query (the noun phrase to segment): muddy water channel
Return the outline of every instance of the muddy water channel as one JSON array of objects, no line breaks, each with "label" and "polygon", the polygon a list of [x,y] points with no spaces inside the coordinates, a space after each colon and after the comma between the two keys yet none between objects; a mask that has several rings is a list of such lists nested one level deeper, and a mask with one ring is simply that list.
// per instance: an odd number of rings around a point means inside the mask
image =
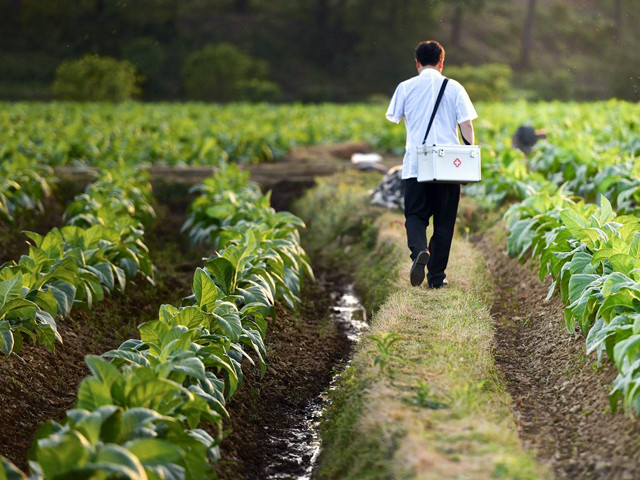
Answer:
[{"label": "muddy water channel", "polygon": [[[265,478],[269,480],[311,480],[321,447],[318,429],[329,400],[329,392],[334,388],[337,381],[348,363],[344,362],[340,367],[334,370],[334,375],[326,389],[319,395],[313,399],[295,415],[291,417],[291,426],[285,430],[280,430],[273,434],[267,431],[268,442],[274,446],[281,454],[275,457],[267,467],[265,473]],[[355,292],[353,284],[348,284],[343,286],[334,286],[329,295],[330,303],[330,319],[352,344],[356,344],[367,327],[366,311]]]}]

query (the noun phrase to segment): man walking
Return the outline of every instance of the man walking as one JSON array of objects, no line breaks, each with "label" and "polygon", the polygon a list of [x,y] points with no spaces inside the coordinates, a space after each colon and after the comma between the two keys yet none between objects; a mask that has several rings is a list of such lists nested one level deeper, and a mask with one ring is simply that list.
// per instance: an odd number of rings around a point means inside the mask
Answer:
[{"label": "man walking", "polygon": [[[447,285],[445,270],[448,262],[460,196],[460,184],[417,182],[417,147],[422,144],[439,93],[445,78],[442,74],[445,50],[437,41],[424,41],[415,48],[415,59],[418,75],[399,84],[391,100],[385,117],[396,124],[404,117],[406,130],[406,149],[403,161],[402,179],[405,186],[405,225],[412,264],[410,276],[412,286],[421,285],[425,277],[425,265],[428,271],[427,277],[429,288],[440,288]],[[454,80],[449,80],[444,90],[438,110],[426,140],[426,145],[450,145],[459,144],[457,129],[458,124],[465,144],[474,144],[473,119],[477,118],[477,114],[464,87]],[[434,231],[427,248],[426,231],[430,217],[433,217]]]}]

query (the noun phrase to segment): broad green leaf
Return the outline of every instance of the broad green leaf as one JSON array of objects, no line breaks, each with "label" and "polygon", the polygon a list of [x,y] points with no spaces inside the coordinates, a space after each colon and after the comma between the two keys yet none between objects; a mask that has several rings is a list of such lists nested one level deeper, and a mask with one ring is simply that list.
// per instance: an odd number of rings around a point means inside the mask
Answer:
[{"label": "broad green leaf", "polygon": [[[158,336],[160,344],[163,348],[169,344],[175,345],[175,348],[182,350],[187,350],[190,345],[191,341],[195,334],[193,330],[189,330],[185,325],[178,325],[166,330],[162,330]],[[176,343],[175,340],[181,340]]]},{"label": "broad green leaf", "polygon": [[38,440],[35,449],[35,457],[44,474],[45,478],[56,478],[60,477],[74,468],[85,464],[89,459],[90,454],[89,449],[89,444],[85,438],[77,432],[72,430],[64,433],[54,434],[42,439]]},{"label": "broad green leaf", "polygon": [[114,273],[114,277],[117,281],[120,290],[124,291],[126,286],[127,281],[126,278],[126,274],[124,270],[118,266],[112,265],[113,271]]},{"label": "broad green leaf", "polygon": [[531,244],[531,239],[533,235],[532,231],[533,223],[528,219],[524,220],[520,220],[510,229],[510,233],[507,242],[507,250],[510,257],[514,257],[518,254],[521,258]]},{"label": "broad green leaf", "polygon": [[112,472],[119,474],[128,480],[147,480],[147,476],[142,465],[136,456],[124,448],[118,445],[109,444],[104,445],[99,448],[94,461],[95,467],[100,467],[103,465],[107,465],[113,468]]},{"label": "broad green leaf", "polygon": [[605,224],[607,222],[611,221],[615,216],[610,201],[603,195],[599,195],[600,204],[600,208],[598,214],[598,220],[601,225]]},{"label": "broad green leaf", "polygon": [[174,464],[160,464],[162,465],[145,466],[148,475],[152,474],[157,475],[154,477],[150,476],[149,480],[186,480],[186,471],[184,467],[180,465]]},{"label": "broad green leaf", "polygon": [[628,338],[617,343],[614,348],[614,355],[613,360],[619,368],[623,365],[625,357],[629,360],[635,359],[640,351],[640,335],[633,335]]},{"label": "broad green leaf", "polygon": [[[210,312],[215,308],[216,302],[222,295],[214,280],[201,268],[197,268],[194,274],[193,283],[193,290],[198,306],[206,312]],[[229,262],[225,260],[229,266]]]},{"label": "broad green leaf", "polygon": [[40,342],[53,352],[55,347],[55,340],[62,342],[62,338],[57,331],[54,320],[47,312],[40,311],[36,313],[36,317],[39,323],[33,327],[38,336]]},{"label": "broad green leaf", "polygon": [[599,309],[596,315],[604,317],[605,321],[609,321],[618,314],[624,311],[631,312],[637,311],[639,305],[640,307],[640,292],[629,288],[624,288],[617,292],[606,296]]},{"label": "broad green leaf", "polygon": [[568,229],[571,234],[576,238],[580,238],[580,234],[584,229],[589,227],[587,220],[574,211],[565,210],[560,213],[560,217],[562,222]]},{"label": "broad green leaf", "polygon": [[0,456],[0,480],[28,480],[28,477],[14,465],[9,460],[2,456]]},{"label": "broad green leaf", "polygon": [[138,407],[155,409],[162,414],[169,414],[172,412],[158,410],[166,399],[174,399],[184,395],[184,390],[174,382],[166,379],[158,379],[156,378],[137,383],[129,392],[126,399],[127,403],[125,406],[128,408]]},{"label": "broad green leaf", "polygon": [[159,320],[165,323],[169,323],[170,319],[176,314],[178,313],[179,309],[173,305],[167,304],[162,304],[159,310]]},{"label": "broad green leaf", "polygon": [[121,381],[122,377],[118,369],[115,367],[108,361],[99,356],[87,355],[85,361],[91,372],[96,378],[110,386],[117,382]]},{"label": "broad green leaf", "polygon": [[145,366],[149,366],[149,362],[144,356],[137,352],[121,349],[117,349],[115,350],[111,350],[103,354],[102,356],[107,358],[118,359],[123,360],[129,363],[136,365]]},{"label": "broad green leaf", "polygon": [[266,351],[263,340],[259,332],[254,330],[246,330],[243,336],[241,336],[240,341],[250,347],[255,351],[258,356],[261,370],[262,374],[264,375],[266,368],[265,360],[266,356]]},{"label": "broad green leaf", "polygon": [[24,298],[17,297],[11,299],[4,304],[2,311],[4,315],[11,317],[33,317],[37,309],[37,304]]},{"label": "broad green leaf", "polygon": [[569,284],[569,301],[573,302],[582,295],[587,288],[595,283],[602,282],[599,276],[595,274],[575,274],[570,277]]},{"label": "broad green leaf", "polygon": [[103,406],[109,405],[113,404],[113,399],[111,393],[111,388],[106,384],[94,377],[88,377],[83,380],[78,388],[77,399],[77,408],[85,409],[91,411],[95,410]]},{"label": "broad green leaf", "polygon": [[574,234],[577,239],[585,243],[589,248],[593,248],[596,246],[600,246],[606,243],[608,238],[606,234],[602,229],[598,228],[586,228],[580,230]]},{"label": "broad green leaf", "polygon": [[608,260],[613,254],[614,256],[614,252],[613,248],[607,247],[598,250],[593,254],[592,263],[595,264]]},{"label": "broad green leaf", "polygon": [[97,444],[101,439],[101,435],[104,422],[115,414],[120,411],[115,405],[106,405],[92,412],[81,409],[74,409],[67,412],[68,417],[73,419],[74,423],[73,427],[85,437],[90,444]]},{"label": "broad green leaf", "polygon": [[219,328],[232,342],[237,341],[237,339],[242,332],[242,324],[238,310],[226,309],[220,306],[219,306],[211,317],[211,322],[208,326],[211,331],[218,331]]},{"label": "broad green leaf", "polygon": [[127,279],[131,280],[134,279],[138,271],[139,266],[137,262],[131,258],[122,258],[119,262],[118,266],[126,273]]},{"label": "broad green leaf", "polygon": [[0,312],[3,312],[5,309],[5,305],[9,302],[15,297],[20,296],[21,290],[23,283],[23,275],[16,275],[13,279],[7,280],[0,282]]},{"label": "broad green leaf", "polygon": [[214,447],[214,441],[207,433],[199,429],[192,429],[184,436],[175,439],[173,443],[184,451],[183,462],[186,472],[186,480],[206,479],[212,467],[207,460],[213,456],[211,453]]},{"label": "broad green leaf", "polygon": [[67,317],[71,311],[76,295],[76,287],[68,283],[61,281],[55,281],[55,282],[48,284],[45,288],[50,291],[54,296],[58,305],[58,314]]},{"label": "broad green leaf", "polygon": [[205,212],[212,219],[220,220],[234,216],[235,208],[233,204],[223,204],[219,205],[214,205],[207,208]]},{"label": "broad green leaf", "polygon": [[141,340],[150,346],[153,345],[158,345],[161,343],[160,338],[166,334],[170,330],[170,326],[165,323],[161,321],[149,321],[151,322],[146,322],[139,326],[139,331]]},{"label": "broad green leaf", "polygon": [[189,358],[186,358],[182,360],[172,368],[174,369],[172,370],[183,373],[188,376],[206,383],[207,379],[204,365],[200,359],[193,357]]},{"label": "broad green leaf", "polygon": [[631,245],[634,237],[640,233],[640,219],[635,216],[622,216],[616,217],[616,221],[620,222],[622,225],[618,228],[618,232],[621,238],[627,245]]},{"label": "broad green leaf", "polygon": [[151,466],[174,463],[180,459],[182,455],[182,450],[178,447],[166,441],[155,438],[142,438],[133,440],[124,444],[123,447],[137,457],[144,466]]},{"label": "broad green leaf", "polygon": [[613,255],[609,258],[609,261],[613,267],[614,271],[621,272],[627,274],[634,270],[640,268],[640,259],[635,258],[630,255],[621,253]]},{"label": "broad green leaf", "polygon": [[640,232],[635,232],[633,235],[632,242],[631,240],[629,251],[628,253],[636,258],[640,258]]},{"label": "broad green leaf", "polygon": [[10,325],[8,321],[0,321],[0,348],[4,356],[9,356],[12,352],[14,348],[14,336]]},{"label": "broad green leaf", "polygon": [[208,318],[198,307],[186,307],[181,309],[171,318],[170,323],[172,325],[183,325],[190,329],[198,328],[196,327],[208,324]]},{"label": "broad green leaf", "polygon": [[54,294],[49,290],[41,290],[37,292],[33,301],[42,309],[46,312],[53,316],[58,315],[58,303]]},{"label": "broad green leaf", "polygon": [[115,284],[115,279],[113,270],[112,265],[108,263],[103,262],[101,263],[95,264],[91,270],[95,273],[97,273],[101,283],[106,286],[109,291],[113,291]]},{"label": "broad green leaf", "polygon": [[216,282],[227,295],[234,293],[236,286],[237,271],[233,264],[225,257],[210,258],[206,263],[206,268],[211,274],[215,278]]},{"label": "broad green leaf", "polygon": [[124,411],[118,424],[118,428],[112,431],[118,436],[112,436],[112,442],[121,444],[141,436],[141,433],[157,422],[161,422],[177,421],[168,417],[164,417],[154,410],[143,408],[131,408]]},{"label": "broad green leaf", "polygon": [[618,292],[623,289],[630,288],[634,288],[635,282],[625,274],[621,272],[614,272],[602,277],[603,283],[602,288],[602,292],[603,296],[607,297],[612,294]]}]

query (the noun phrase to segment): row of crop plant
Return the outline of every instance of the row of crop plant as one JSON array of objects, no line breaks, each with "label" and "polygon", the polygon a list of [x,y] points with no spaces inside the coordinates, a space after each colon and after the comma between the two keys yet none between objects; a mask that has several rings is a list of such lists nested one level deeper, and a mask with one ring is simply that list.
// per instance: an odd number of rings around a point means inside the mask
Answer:
[{"label": "row of crop plant", "polygon": [[[17,103],[0,105],[0,161],[25,158],[50,165],[95,165],[124,158],[131,164],[218,165],[223,160],[240,163],[254,163],[275,160],[297,146],[346,142],[367,142],[375,150],[403,155],[405,142],[404,126],[389,123],[384,116],[386,104],[314,105],[252,105],[154,104],[92,105],[65,103]],[[519,125],[531,122],[537,128],[544,128],[548,136],[544,158],[533,159],[529,166],[572,177],[587,185],[593,179],[593,162],[597,160],[598,170],[605,164],[618,165],[620,156],[635,156],[640,149],[639,105],[618,101],[572,104],[552,103],[548,104],[504,103],[478,105],[479,118],[474,122],[478,138],[483,144],[483,161],[495,165],[494,153],[510,150],[510,138]],[[571,171],[574,165],[588,165],[580,171]]]},{"label": "row of crop plant", "polygon": [[296,146],[347,141],[367,141],[380,150],[401,152],[404,148],[404,127],[388,123],[384,116],[386,106],[378,104],[362,105],[264,105],[144,104],[130,103],[121,105],[57,103],[16,103],[0,105],[0,162],[15,158],[25,158],[54,166],[63,165],[88,165],[125,158],[132,164],[146,163],[218,165],[221,159],[242,163],[251,163],[279,158]]},{"label": "row of crop plant", "polygon": [[[157,319],[139,326],[140,339],[131,339],[101,357],[89,356],[86,360],[92,374],[79,386],[77,407],[69,411],[63,423],[51,422],[40,429],[30,453],[31,479],[86,478],[170,479],[201,479],[216,477],[213,465],[219,457],[219,444],[223,436],[222,419],[226,415],[225,404],[237,389],[242,378],[241,361],[246,359],[265,370],[264,338],[269,316],[275,315],[275,301],[283,301],[293,307],[297,304],[302,278],[313,275],[306,255],[300,246],[299,230],[304,223],[287,212],[275,212],[269,205],[269,195],[263,196],[254,184],[248,182],[248,175],[231,166],[220,170],[200,187],[201,196],[193,202],[186,227],[193,239],[209,241],[217,251],[193,275],[193,295],[184,299],[181,306],[162,305]],[[11,479],[24,479],[25,475],[4,459],[4,477]]]},{"label": "row of crop plant", "polygon": [[55,317],[68,315],[75,304],[85,304],[90,308],[93,302],[101,300],[105,293],[118,289],[124,290],[127,283],[140,274],[149,281],[153,282],[153,268],[147,247],[142,241],[145,223],[154,215],[149,181],[138,169],[120,169],[105,172],[98,181],[89,185],[84,193],[76,197],[65,212],[66,225],[59,229],[55,228],[45,235],[25,232],[30,241],[29,252],[17,261],[8,262],[0,268],[0,351],[6,356],[19,353],[26,337],[44,344],[53,351],[56,340],[63,341],[57,330]]},{"label": "row of crop plant", "polygon": [[509,233],[507,244],[508,254],[522,258],[529,255],[538,260],[541,281],[548,275],[552,278],[549,297],[557,290],[565,305],[565,322],[570,333],[579,328],[586,337],[586,353],[596,352],[600,363],[603,353],[618,367],[619,374],[610,393],[611,409],[616,409],[621,398],[626,409],[640,414],[640,282],[640,219],[640,184],[637,157],[640,152],[640,141],[635,133],[639,128],[637,119],[622,117],[615,125],[599,125],[593,116],[572,124],[570,133],[552,133],[548,142],[541,144],[528,161],[519,154],[505,147],[497,150],[488,164],[485,185],[475,187],[476,193],[483,192],[484,198],[496,203],[509,199],[519,201],[509,208],[504,216]]},{"label": "row of crop plant", "polygon": [[273,161],[297,146],[355,141],[368,141],[384,150],[391,146],[403,148],[402,126],[393,125],[385,120],[383,107],[367,105],[263,105],[146,104],[132,103],[119,105],[97,104],[93,105],[66,103],[19,103],[0,105],[0,131],[7,133],[0,137],[0,162],[9,158],[25,157],[55,166],[95,165],[124,158],[131,164],[202,165],[218,165],[221,160],[246,164]]},{"label": "row of crop plant", "polygon": [[23,158],[19,160],[6,160],[0,163],[0,220],[9,223],[14,223],[18,216],[32,212],[42,212],[44,199],[51,195],[52,187],[56,180],[51,167],[44,165],[34,165]]},{"label": "row of crop plant", "polygon": [[577,327],[586,335],[587,353],[597,352],[599,362],[604,351],[618,368],[619,374],[610,393],[611,408],[615,411],[621,398],[626,409],[640,414],[640,220],[637,215],[616,215],[607,199],[602,196],[600,206],[584,203],[559,192],[555,196],[537,195],[511,207],[506,216],[509,231],[508,250],[512,256],[530,254],[539,260],[539,269],[541,280],[548,274],[554,279],[549,291],[550,297],[557,288],[565,305],[565,321],[569,331],[574,332]]},{"label": "row of crop plant", "polygon": [[[483,182],[466,188],[467,194],[477,196],[485,205],[492,207],[506,200],[519,201],[527,197],[532,191],[544,190],[553,193],[559,186],[592,202],[601,194],[607,197],[619,212],[630,211],[640,199],[640,167],[635,159],[640,155],[640,126],[638,105],[612,101],[592,104],[582,104],[492,105],[482,111],[488,115],[481,115],[477,122],[478,138],[483,144]],[[537,127],[544,127],[548,138],[537,144],[532,154],[527,158],[511,146],[511,135],[521,123],[531,123]]]}]

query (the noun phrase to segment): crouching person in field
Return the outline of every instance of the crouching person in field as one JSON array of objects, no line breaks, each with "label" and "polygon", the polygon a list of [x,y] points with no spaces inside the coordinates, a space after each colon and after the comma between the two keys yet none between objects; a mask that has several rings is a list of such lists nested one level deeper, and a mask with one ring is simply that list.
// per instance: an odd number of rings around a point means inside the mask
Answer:
[{"label": "crouching person in field", "polygon": [[[405,185],[404,206],[406,232],[412,265],[410,273],[410,284],[417,287],[424,282],[426,266],[429,288],[440,288],[447,285],[445,270],[448,262],[460,196],[460,184],[417,182],[417,147],[422,144],[431,145],[448,145],[459,144],[457,129],[459,124],[463,141],[467,144],[474,144],[473,119],[477,118],[477,114],[464,87],[454,80],[450,80],[442,94],[439,106],[430,129],[428,128],[433,110],[445,79],[442,73],[445,54],[444,48],[437,41],[426,41],[419,44],[415,50],[415,63],[418,75],[399,84],[395,91],[386,114],[387,119],[395,123],[404,118],[406,130],[406,149],[403,161],[402,179]],[[434,224],[434,232],[427,247],[426,229],[432,216]]]}]

